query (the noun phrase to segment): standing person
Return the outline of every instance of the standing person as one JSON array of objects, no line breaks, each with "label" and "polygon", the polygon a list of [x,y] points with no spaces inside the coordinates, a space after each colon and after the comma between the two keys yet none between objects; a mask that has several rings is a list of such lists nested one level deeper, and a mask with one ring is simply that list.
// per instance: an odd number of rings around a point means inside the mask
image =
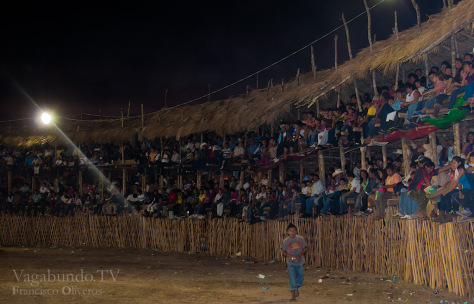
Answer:
[{"label": "standing person", "polygon": [[303,286],[304,274],[304,270],[303,266],[305,262],[304,257],[306,250],[307,244],[303,237],[297,235],[297,229],[294,224],[290,223],[287,228],[288,237],[284,240],[281,246],[281,250],[283,255],[287,257],[287,267],[289,279],[291,295],[292,295],[292,300],[296,300],[297,297],[299,297],[299,287]]}]

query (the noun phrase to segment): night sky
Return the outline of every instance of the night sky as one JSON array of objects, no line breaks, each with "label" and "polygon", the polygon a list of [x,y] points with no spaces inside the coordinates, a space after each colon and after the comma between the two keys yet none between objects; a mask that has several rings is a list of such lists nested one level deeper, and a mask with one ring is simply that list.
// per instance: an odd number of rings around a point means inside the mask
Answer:
[{"label": "night sky", "polygon": [[[168,88],[168,105],[176,105],[206,94],[209,85],[215,90],[251,74],[315,40],[341,24],[341,13],[344,12],[348,20],[364,11],[363,0],[301,1],[222,1],[218,3],[169,1],[165,3],[141,4],[138,0],[121,4],[100,5],[75,2],[75,6],[49,6],[43,2],[34,4],[12,2],[0,12],[0,27],[2,42],[0,52],[0,120],[35,116],[36,109],[32,102],[21,93],[18,86],[43,108],[53,110],[62,116],[79,118],[81,112],[98,114],[101,108],[104,116],[120,115],[120,108],[126,109],[131,101],[131,115],[140,113],[140,103],[144,104],[145,112],[155,111],[164,106],[165,89]],[[393,10],[398,9],[400,31],[416,24],[416,15],[410,0],[386,0],[372,11],[373,30],[378,40],[387,38],[393,27]],[[259,75],[259,86],[265,88],[270,77],[277,83],[295,76],[298,66],[306,73],[311,69],[309,48]],[[318,69],[330,68],[334,62],[333,35],[314,44]],[[367,46],[367,17],[364,15],[349,25],[353,52]],[[212,101],[244,93],[246,85],[256,88],[256,78],[254,77],[212,96]],[[440,12],[443,0],[418,0],[424,21],[428,15]],[[344,30],[337,31],[339,38],[340,62],[348,58]],[[370,7],[380,0],[368,0]]]}]

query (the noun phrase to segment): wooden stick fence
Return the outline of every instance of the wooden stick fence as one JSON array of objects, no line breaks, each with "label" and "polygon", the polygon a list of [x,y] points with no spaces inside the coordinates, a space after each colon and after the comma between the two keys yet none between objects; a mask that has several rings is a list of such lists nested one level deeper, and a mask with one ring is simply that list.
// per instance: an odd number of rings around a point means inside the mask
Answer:
[{"label": "wooden stick fence", "polygon": [[[306,257],[306,263],[313,266],[326,267],[372,273],[389,277],[396,275],[400,279],[417,284],[427,285],[434,289],[448,287],[449,291],[462,296],[474,296],[474,223],[449,223],[441,225],[427,221],[375,221],[370,218],[348,217],[302,219],[295,217],[291,220],[298,228],[299,234],[305,237],[309,245]],[[286,236],[287,222],[267,221],[251,225],[241,223],[234,219],[174,220],[124,216],[110,217],[101,216],[50,217],[0,216],[0,246],[68,246],[110,248],[146,248],[168,251],[198,253],[229,256],[241,252],[242,257],[250,257],[260,261],[284,261],[280,251],[280,245]]]}]

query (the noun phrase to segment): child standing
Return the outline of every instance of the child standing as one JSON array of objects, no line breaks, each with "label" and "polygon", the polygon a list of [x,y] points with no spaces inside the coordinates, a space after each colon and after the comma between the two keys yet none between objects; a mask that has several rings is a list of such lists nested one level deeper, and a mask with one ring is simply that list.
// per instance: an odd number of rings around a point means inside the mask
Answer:
[{"label": "child standing", "polygon": [[297,230],[296,226],[290,223],[287,228],[288,237],[284,240],[281,246],[282,254],[287,257],[287,267],[289,279],[290,286],[290,290],[292,295],[292,300],[296,300],[297,297],[299,297],[299,289],[303,284],[304,275],[304,271],[303,266],[305,262],[304,257],[306,250],[307,244],[303,237],[297,235]]}]

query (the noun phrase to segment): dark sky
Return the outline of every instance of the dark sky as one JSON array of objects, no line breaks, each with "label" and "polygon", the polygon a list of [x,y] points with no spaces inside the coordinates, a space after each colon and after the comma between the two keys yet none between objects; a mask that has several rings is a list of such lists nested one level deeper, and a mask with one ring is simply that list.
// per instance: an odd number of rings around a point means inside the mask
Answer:
[{"label": "dark sky", "polygon": [[[164,105],[164,91],[168,88],[168,105],[179,104],[207,93],[210,82],[212,91],[240,79],[276,61],[318,38],[341,24],[341,13],[344,12],[348,20],[364,11],[363,0],[301,1],[275,1],[223,1],[216,3],[197,1],[192,2],[172,1],[145,4],[135,1],[119,4],[100,5],[75,2],[75,6],[49,6],[43,2],[37,4],[14,2],[0,11],[0,30],[2,42],[0,52],[0,119],[12,119],[34,116],[35,108],[13,83],[15,82],[41,106],[55,111],[63,116],[79,118],[81,111],[98,115],[100,107],[105,115],[120,115],[120,108],[127,108],[130,100],[132,114],[139,114],[140,104],[144,104],[145,112],[156,111]],[[416,16],[410,0],[386,0],[372,11],[374,32],[378,40],[388,37],[393,26],[393,10],[398,10],[400,31],[416,24]],[[277,82],[294,77],[299,66],[305,72],[310,71],[310,52],[309,48],[259,75],[260,87],[265,87],[271,77]],[[318,68],[330,68],[334,63],[333,35],[314,44]],[[353,52],[368,45],[365,14],[350,25]],[[216,100],[243,93],[246,85],[256,86],[255,76],[210,98]],[[441,10],[443,0],[418,0],[424,18]],[[342,28],[339,33],[339,62],[347,59],[345,35]],[[380,0],[368,0],[370,7]]]}]

